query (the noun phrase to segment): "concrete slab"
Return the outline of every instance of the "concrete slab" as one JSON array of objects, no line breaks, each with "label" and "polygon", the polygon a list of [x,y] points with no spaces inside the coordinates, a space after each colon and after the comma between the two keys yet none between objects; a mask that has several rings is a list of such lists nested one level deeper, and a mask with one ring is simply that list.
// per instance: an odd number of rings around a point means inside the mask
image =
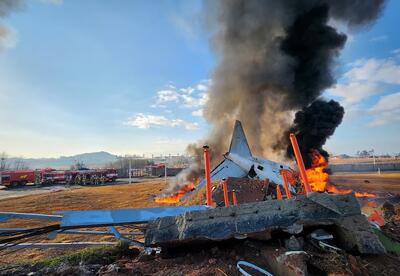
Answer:
[{"label": "concrete slab", "polygon": [[364,254],[380,254],[385,252],[384,248],[374,233],[365,217],[361,214],[360,207],[353,194],[328,194],[316,193],[308,195],[298,196],[292,199],[279,201],[273,200],[212,209],[208,210],[187,212],[176,216],[162,218],[149,222],[145,235],[145,245],[150,246],[171,246],[198,241],[210,240],[219,241],[237,237],[242,238],[255,234],[265,233],[274,230],[291,231],[294,225],[299,225],[305,228],[312,226],[329,225],[337,226],[343,244],[349,249],[354,249]]}]

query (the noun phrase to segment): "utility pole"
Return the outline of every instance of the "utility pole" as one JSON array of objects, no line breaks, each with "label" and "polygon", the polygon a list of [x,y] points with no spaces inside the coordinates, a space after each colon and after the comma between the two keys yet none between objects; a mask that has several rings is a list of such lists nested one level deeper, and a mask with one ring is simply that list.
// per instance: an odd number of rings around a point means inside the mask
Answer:
[{"label": "utility pole", "polygon": [[130,156],[129,159],[129,173],[128,171],[129,177],[129,184],[131,184],[131,160],[132,160]]},{"label": "utility pole", "polygon": [[373,148],[370,152],[372,153],[373,157],[374,168],[376,165],[376,157],[374,151],[374,150]]},{"label": "utility pole", "polygon": [[[4,169],[5,169],[5,165],[4,168],[3,167],[2,165],[0,168],[0,186],[2,183],[2,173],[3,169]],[[5,159],[2,155],[0,164],[3,165]]]},{"label": "utility pole", "polygon": [[167,185],[167,156],[165,156],[165,164],[164,162],[165,168],[165,185]]}]

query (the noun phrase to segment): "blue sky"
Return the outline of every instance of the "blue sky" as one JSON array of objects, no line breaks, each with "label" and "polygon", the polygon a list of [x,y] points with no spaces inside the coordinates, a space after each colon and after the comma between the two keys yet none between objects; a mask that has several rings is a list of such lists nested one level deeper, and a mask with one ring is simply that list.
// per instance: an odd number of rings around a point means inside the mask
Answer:
[{"label": "blue sky", "polygon": [[[0,20],[0,26],[5,26],[9,31],[7,38],[0,41],[0,150],[14,156],[37,157],[66,155],[103,150],[118,154],[167,154],[182,153],[187,143],[196,141],[207,133],[208,127],[201,115],[201,109],[208,98],[209,77],[216,60],[209,46],[207,34],[202,30],[200,13],[202,1],[168,1],[28,0],[23,8]],[[339,100],[346,108],[345,120],[327,144],[327,149],[334,153],[354,153],[358,150],[371,148],[380,153],[400,152],[400,40],[398,32],[400,1],[391,0],[388,4],[382,16],[372,27],[352,32],[335,70],[339,85],[325,92],[325,97]]]}]

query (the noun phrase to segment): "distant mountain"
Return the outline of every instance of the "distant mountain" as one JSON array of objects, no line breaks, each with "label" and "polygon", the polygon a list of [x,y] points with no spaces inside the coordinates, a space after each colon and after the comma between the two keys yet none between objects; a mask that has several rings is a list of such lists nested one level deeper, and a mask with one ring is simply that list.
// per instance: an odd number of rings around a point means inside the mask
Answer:
[{"label": "distant mountain", "polygon": [[19,162],[21,159],[28,167],[33,169],[38,168],[45,168],[47,167],[59,169],[66,169],[78,162],[82,162],[88,167],[101,167],[106,165],[117,160],[117,156],[103,151],[99,151],[101,152],[86,153],[70,156],[62,156],[58,158],[8,158],[8,162],[11,163],[11,167],[15,162]]}]

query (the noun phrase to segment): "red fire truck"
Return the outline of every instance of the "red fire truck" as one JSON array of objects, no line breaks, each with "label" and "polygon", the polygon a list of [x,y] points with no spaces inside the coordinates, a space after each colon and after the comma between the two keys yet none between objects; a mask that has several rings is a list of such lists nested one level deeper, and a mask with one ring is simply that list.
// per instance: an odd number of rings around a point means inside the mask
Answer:
[{"label": "red fire truck", "polygon": [[54,170],[45,170],[47,171],[42,171],[41,176],[40,184],[63,184],[67,183],[67,173],[66,171]]},{"label": "red fire truck", "polygon": [[105,174],[105,176],[108,182],[112,182],[116,181],[116,180],[118,176],[117,170],[115,169],[107,168],[109,169],[101,169],[100,171]]},{"label": "red fire truck", "polygon": [[113,182],[118,178],[117,170],[113,169],[97,169],[89,170],[91,169],[75,170],[57,170],[46,168],[47,169],[36,170],[14,171],[6,171],[0,172],[0,185],[11,187],[23,186],[29,183],[34,183],[38,185],[62,184],[77,185],[96,185],[108,182]]},{"label": "red fire truck", "polygon": [[35,183],[36,177],[36,175],[41,172],[40,171],[32,170],[25,170],[21,171],[4,171],[0,172],[0,185],[10,187],[24,186],[28,183]]}]

